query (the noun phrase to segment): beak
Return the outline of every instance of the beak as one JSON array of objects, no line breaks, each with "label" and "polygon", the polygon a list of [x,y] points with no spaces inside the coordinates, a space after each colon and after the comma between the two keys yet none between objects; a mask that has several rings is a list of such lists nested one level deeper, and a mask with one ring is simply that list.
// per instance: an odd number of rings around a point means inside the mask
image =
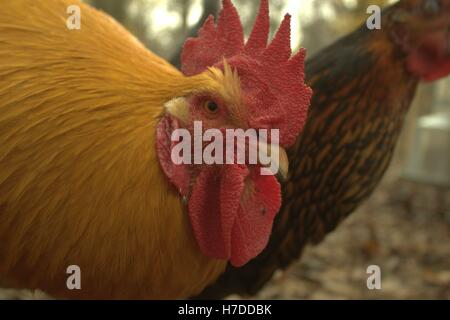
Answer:
[{"label": "beak", "polygon": [[[284,148],[278,146],[274,147],[273,145],[262,142],[258,142],[259,158],[259,164],[260,164],[270,170],[276,177],[280,182],[284,182],[288,179],[289,164],[288,157],[286,152]],[[260,155],[262,151],[263,155]]]},{"label": "beak", "polygon": [[283,182],[287,181],[289,170],[289,162],[287,154],[284,148],[279,148],[279,170],[276,176],[279,181],[279,182]]}]

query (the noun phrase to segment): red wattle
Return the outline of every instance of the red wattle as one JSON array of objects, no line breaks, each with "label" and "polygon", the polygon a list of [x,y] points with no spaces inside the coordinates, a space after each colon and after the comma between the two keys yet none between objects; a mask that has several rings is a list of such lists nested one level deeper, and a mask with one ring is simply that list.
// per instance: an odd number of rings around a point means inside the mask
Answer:
[{"label": "red wattle", "polygon": [[246,198],[245,193],[241,199],[239,211],[233,229],[231,239],[231,256],[230,261],[233,266],[239,267],[244,265],[261,253],[268,243],[272,229],[274,219],[280,208],[281,204],[281,192],[280,185],[274,176],[260,176],[260,168],[255,168],[248,179],[253,186],[248,186],[253,189],[248,198]]},{"label": "red wattle", "polygon": [[281,205],[280,186],[274,176],[261,176],[259,168],[254,167],[250,170],[244,166],[234,165],[226,165],[222,167],[206,167],[202,169],[194,185],[189,202],[189,215],[194,234],[202,252],[206,255],[213,258],[228,260],[235,266],[242,266],[261,252],[268,242],[274,218]]}]

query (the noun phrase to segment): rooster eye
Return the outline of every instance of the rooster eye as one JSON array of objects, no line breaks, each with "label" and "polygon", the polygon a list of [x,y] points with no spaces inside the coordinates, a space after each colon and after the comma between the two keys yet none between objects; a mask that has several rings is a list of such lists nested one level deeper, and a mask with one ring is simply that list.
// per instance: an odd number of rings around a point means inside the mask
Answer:
[{"label": "rooster eye", "polygon": [[424,9],[426,13],[431,15],[435,15],[439,13],[441,8],[440,1],[438,0],[426,0],[424,4]]},{"label": "rooster eye", "polygon": [[204,104],[204,108],[208,113],[213,114],[217,113],[219,109],[219,107],[217,103],[213,101],[206,101]]}]

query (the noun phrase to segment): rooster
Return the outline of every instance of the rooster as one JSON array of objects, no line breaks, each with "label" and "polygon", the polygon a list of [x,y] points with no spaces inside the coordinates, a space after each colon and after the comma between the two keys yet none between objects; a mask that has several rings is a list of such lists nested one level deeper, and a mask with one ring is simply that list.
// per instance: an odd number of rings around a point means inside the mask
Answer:
[{"label": "rooster", "polygon": [[[293,144],[304,125],[312,92],[304,83],[304,49],[291,57],[289,16],[285,19],[272,42],[268,45],[268,10],[262,10],[249,39],[245,42],[238,14],[230,0],[223,0],[223,9],[216,26],[213,19],[209,19],[198,38],[187,41],[183,55],[184,74],[149,51],[111,18],[81,2],[73,0],[55,0],[47,1],[16,0],[2,2],[0,13],[0,281],[3,287],[40,289],[56,298],[140,298],[183,298],[197,294],[216,279],[224,270],[228,261],[236,266],[242,266],[261,252],[267,244],[274,219],[281,205],[280,185],[274,176],[261,174],[261,164],[174,164],[171,155],[176,144],[171,138],[178,128],[193,134],[194,122],[201,121],[204,129],[279,129],[280,145],[286,147]],[[67,9],[74,4],[81,9],[81,29],[70,30],[66,27]],[[69,290],[66,283],[68,266],[80,267],[81,289]],[[281,155],[278,159],[282,174],[288,165]]]},{"label": "rooster", "polygon": [[230,294],[253,295],[270,279],[276,270],[284,269],[299,258],[305,245],[318,243],[365,200],[373,192],[389,165],[407,113],[419,82],[432,82],[450,74],[450,0],[403,0],[383,10],[381,30],[369,30],[365,24],[357,30],[326,48],[307,61],[305,66],[307,81],[314,93],[305,129],[293,147],[288,150],[290,165],[290,177],[283,185],[283,206],[275,221],[269,244],[260,255],[242,268],[229,267],[224,275],[199,297],[206,298],[219,298]]}]

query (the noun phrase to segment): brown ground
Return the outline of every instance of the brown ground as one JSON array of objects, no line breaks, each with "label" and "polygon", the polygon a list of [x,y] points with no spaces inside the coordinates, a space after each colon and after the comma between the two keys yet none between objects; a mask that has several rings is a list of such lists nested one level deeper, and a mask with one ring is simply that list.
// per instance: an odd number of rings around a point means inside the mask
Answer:
[{"label": "brown ground", "polygon": [[[395,179],[394,181],[385,181],[365,204],[342,224],[318,246],[307,248],[301,260],[295,264],[286,272],[277,274],[272,282],[255,298],[272,299],[450,299],[450,190],[444,190]],[[382,290],[368,290],[366,284],[367,279],[366,268],[373,264],[380,266],[381,270]]]}]

